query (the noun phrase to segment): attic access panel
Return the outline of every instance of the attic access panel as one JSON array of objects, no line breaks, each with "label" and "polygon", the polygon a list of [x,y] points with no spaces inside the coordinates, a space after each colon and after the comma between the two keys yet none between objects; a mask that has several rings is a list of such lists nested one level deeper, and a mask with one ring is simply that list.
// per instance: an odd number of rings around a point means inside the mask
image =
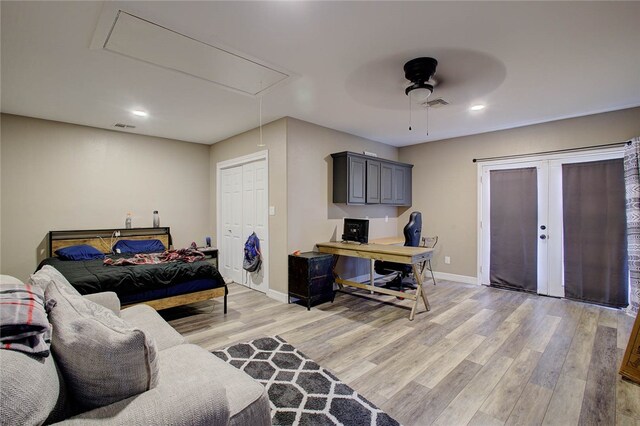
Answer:
[{"label": "attic access panel", "polygon": [[230,89],[239,91],[254,96],[289,77],[289,75],[235,54],[192,38],[120,10],[117,14],[111,30],[103,46],[106,50],[140,60],[168,69],[177,71],[215,83]]}]

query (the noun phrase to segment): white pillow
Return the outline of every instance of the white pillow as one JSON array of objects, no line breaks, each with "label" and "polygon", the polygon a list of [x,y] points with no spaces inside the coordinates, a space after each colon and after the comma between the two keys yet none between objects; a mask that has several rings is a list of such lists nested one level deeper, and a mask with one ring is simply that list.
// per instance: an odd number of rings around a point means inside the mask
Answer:
[{"label": "white pillow", "polygon": [[30,276],[29,281],[31,284],[40,287],[44,292],[49,284],[52,280],[53,281],[69,289],[71,293],[77,295],[81,295],[59,271],[53,267],[49,265],[45,265],[39,270],[35,273]]},{"label": "white pillow", "polygon": [[72,292],[68,287],[52,279],[46,287],[45,296],[47,301],[52,299],[56,301],[48,316],[53,327],[51,347],[69,389],[76,400],[87,409],[101,407],[141,393],[157,386],[159,366],[155,342],[141,330],[130,326],[108,309]]}]

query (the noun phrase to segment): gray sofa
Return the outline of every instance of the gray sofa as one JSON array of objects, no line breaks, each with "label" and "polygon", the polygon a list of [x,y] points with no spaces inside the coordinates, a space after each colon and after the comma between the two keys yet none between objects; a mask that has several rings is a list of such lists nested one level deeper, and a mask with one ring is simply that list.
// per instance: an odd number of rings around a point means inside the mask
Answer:
[{"label": "gray sofa", "polygon": [[[198,346],[186,343],[184,338],[177,332],[152,308],[145,305],[139,305],[121,310],[119,301],[115,293],[100,293],[84,297],[111,310],[129,325],[143,331],[146,336],[154,341],[157,361],[158,383],[155,387],[134,396],[103,406],[78,413],[78,402],[74,401],[65,383],[65,374],[56,361],[55,350],[48,358],[39,358],[11,350],[0,350],[0,408],[2,424],[41,424],[59,422],[63,424],[166,425],[271,425],[268,395],[264,387],[247,375]],[[105,346],[104,350],[107,354],[111,348]],[[55,340],[56,328],[54,324],[53,335]]]}]

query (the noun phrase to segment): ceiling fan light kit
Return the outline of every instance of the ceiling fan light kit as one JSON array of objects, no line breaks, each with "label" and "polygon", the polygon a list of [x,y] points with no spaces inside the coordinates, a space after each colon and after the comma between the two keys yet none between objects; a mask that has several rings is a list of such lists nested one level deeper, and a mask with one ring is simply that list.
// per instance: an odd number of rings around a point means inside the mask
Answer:
[{"label": "ceiling fan light kit", "polygon": [[433,91],[433,85],[430,81],[434,74],[438,63],[436,59],[429,57],[421,57],[408,61],[404,66],[405,78],[412,83],[405,90],[405,94],[408,95],[415,90],[417,95],[419,93],[421,100],[423,101],[430,96]]},{"label": "ceiling fan light kit", "polygon": [[435,73],[438,63],[436,59],[429,57],[419,57],[406,62],[404,66],[405,78],[412,83],[405,89],[405,93],[409,98],[409,131],[412,131],[411,118],[411,110],[413,101],[427,107],[427,135],[429,134],[428,125],[428,98],[433,92],[434,87],[432,78]]}]

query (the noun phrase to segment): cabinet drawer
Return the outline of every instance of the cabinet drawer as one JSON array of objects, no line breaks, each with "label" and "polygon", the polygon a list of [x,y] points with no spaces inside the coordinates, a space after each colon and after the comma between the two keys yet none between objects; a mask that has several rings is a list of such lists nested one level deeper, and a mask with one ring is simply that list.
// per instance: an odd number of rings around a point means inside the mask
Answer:
[{"label": "cabinet drawer", "polygon": [[312,262],[310,262],[309,267],[309,278],[313,279],[320,276],[332,276],[332,257],[327,259],[316,259]]},{"label": "cabinet drawer", "polygon": [[322,277],[315,278],[310,281],[309,289],[308,289],[310,297],[327,294],[331,294],[333,291],[333,285],[334,281],[332,276],[326,276]]}]

